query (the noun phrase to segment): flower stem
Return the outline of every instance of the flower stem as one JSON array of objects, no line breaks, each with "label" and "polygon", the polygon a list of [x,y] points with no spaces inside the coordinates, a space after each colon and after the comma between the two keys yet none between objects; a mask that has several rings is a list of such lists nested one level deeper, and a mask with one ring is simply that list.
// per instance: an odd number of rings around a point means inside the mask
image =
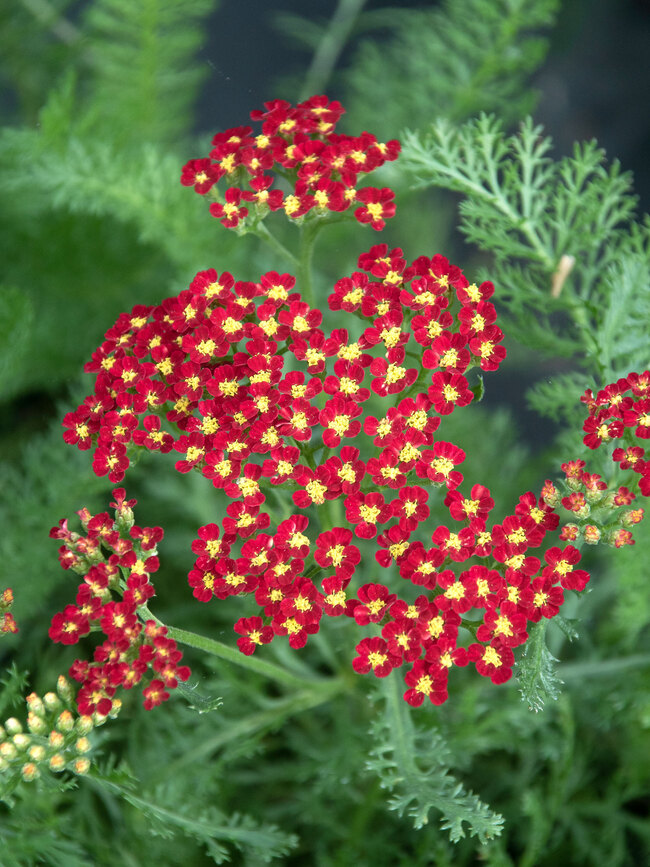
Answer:
[{"label": "flower stem", "polygon": [[144,605],[138,609],[147,618],[152,619],[160,625],[165,625],[169,638],[187,646],[201,650],[211,655],[235,664],[275,681],[293,687],[313,687],[324,680],[317,677],[310,679],[297,676],[270,662],[245,655],[238,650],[220,642],[202,635],[165,624],[149,611],[148,606]]},{"label": "flower stem", "polygon": [[361,10],[367,0],[339,0],[336,10],[314,55],[310,66],[305,77],[300,99],[304,100],[313,94],[324,92],[333,70]]},{"label": "flower stem", "polygon": [[300,269],[300,263],[297,257],[278,240],[269,230],[264,223],[260,222],[252,231],[265,241],[277,252],[290,263],[291,266],[297,269]]},{"label": "flower stem", "polygon": [[168,636],[178,642],[203,651],[209,654],[240,666],[275,681],[292,687],[314,685],[312,681],[297,676],[272,663],[243,654],[238,650],[213,639],[175,627],[168,627]]},{"label": "flower stem", "polygon": [[300,245],[300,255],[298,269],[298,289],[310,307],[314,307],[314,298],[312,288],[311,268],[316,235],[324,223],[313,221],[305,223],[301,228]]}]

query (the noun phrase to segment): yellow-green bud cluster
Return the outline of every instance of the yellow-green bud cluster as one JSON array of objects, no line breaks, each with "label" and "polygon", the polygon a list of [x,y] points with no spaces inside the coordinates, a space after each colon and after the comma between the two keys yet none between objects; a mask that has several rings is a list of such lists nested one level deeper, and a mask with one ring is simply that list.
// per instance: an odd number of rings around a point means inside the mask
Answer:
[{"label": "yellow-green bud cluster", "polygon": [[[42,696],[32,693],[26,697],[27,716],[25,725],[14,717],[8,718],[0,728],[0,796],[7,796],[21,781],[31,782],[49,774],[58,774],[66,770],[77,775],[87,774],[92,761],[87,757],[93,748],[89,736],[96,727],[102,725],[108,718],[97,714],[81,717],[73,706],[74,691],[67,679],[62,676],[58,679],[57,692],[49,692]],[[119,702],[114,701],[113,718],[119,711]]]}]

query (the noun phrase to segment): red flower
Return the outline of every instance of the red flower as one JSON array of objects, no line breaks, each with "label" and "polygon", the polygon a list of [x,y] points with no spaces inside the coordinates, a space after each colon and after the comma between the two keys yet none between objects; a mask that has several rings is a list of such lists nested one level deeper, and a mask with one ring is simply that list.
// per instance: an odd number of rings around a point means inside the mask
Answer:
[{"label": "red flower", "polygon": [[404,681],[408,689],[404,694],[404,700],[413,707],[421,706],[426,696],[435,705],[443,704],[448,698],[446,674],[442,674],[424,660],[417,660],[405,676]]},{"label": "red flower", "polygon": [[359,674],[365,674],[371,671],[378,677],[386,677],[392,669],[400,666],[402,661],[400,656],[390,652],[386,641],[378,637],[364,638],[356,647],[357,656],[352,661],[353,670]]},{"label": "red flower", "polygon": [[170,695],[165,689],[165,682],[159,679],[153,679],[149,685],[143,691],[143,695],[145,699],[143,703],[145,709],[150,710],[168,700]]},{"label": "red flower", "polygon": [[453,562],[461,562],[472,556],[474,547],[475,536],[470,528],[462,528],[458,533],[454,533],[444,526],[438,526],[431,538],[434,543],[445,556],[450,558]]},{"label": "red flower", "polygon": [[505,348],[499,343],[504,337],[503,332],[498,327],[492,327],[487,329],[483,332],[471,338],[469,342],[469,348],[473,355],[479,359],[479,364],[482,370],[489,371],[497,370],[507,353]]},{"label": "red flower", "polygon": [[223,173],[219,168],[211,163],[210,159],[203,158],[190,160],[182,169],[181,179],[181,184],[185,186],[193,186],[196,192],[203,195],[209,191]]},{"label": "red flower", "polygon": [[371,187],[367,187],[357,192],[356,199],[364,204],[355,211],[355,218],[362,224],[369,223],[375,231],[383,229],[385,225],[385,220],[391,218],[395,215],[394,192],[388,188],[379,189]]},{"label": "red flower", "polygon": [[514,663],[514,654],[509,646],[502,644],[495,646],[491,644],[487,646],[475,643],[470,645],[467,649],[467,660],[475,663],[478,673],[485,677],[489,677],[494,684],[500,684],[509,680],[512,675],[512,667]]},{"label": "red flower", "polygon": [[362,413],[362,407],[350,400],[340,397],[336,397],[327,401],[319,416],[319,420],[324,429],[323,436],[323,442],[330,448],[334,448],[339,445],[342,437],[356,437],[361,429],[361,422],[352,420]]},{"label": "red flower", "polygon": [[272,641],[274,634],[272,627],[264,624],[262,618],[259,617],[239,618],[234,625],[234,631],[243,637],[237,639],[237,644],[240,651],[246,655],[250,655],[255,651],[256,647],[262,644],[267,644]]},{"label": "red flower", "polygon": [[74,605],[67,605],[62,613],[55,614],[48,632],[49,636],[53,641],[68,645],[77,643],[81,637],[90,632],[90,623],[88,617]]},{"label": "red flower", "polygon": [[457,407],[467,406],[473,399],[473,393],[469,390],[467,380],[461,374],[444,371],[438,371],[433,374],[432,383],[427,392],[436,412],[442,415],[450,414]]},{"label": "red flower", "polygon": [[350,544],[353,537],[352,531],[347,528],[336,527],[331,531],[322,532],[316,539],[316,550],[314,554],[314,558],[318,564],[324,568],[334,568],[338,576],[349,578],[361,559],[360,550],[354,545]]},{"label": "red flower", "polygon": [[248,214],[248,209],[240,204],[242,197],[242,192],[239,188],[231,187],[225,191],[225,203],[211,203],[209,210],[213,217],[220,218],[221,223],[227,228],[232,228],[237,226],[241,219],[245,218]]},{"label": "red flower", "polygon": [[350,615],[355,605],[355,600],[348,600],[345,590],[349,579],[342,578],[338,574],[324,579],[321,583],[322,591],[322,606],[325,613],[330,616],[339,616],[345,614]]},{"label": "red flower", "polygon": [[392,501],[391,505],[392,511],[394,516],[399,518],[399,527],[406,530],[414,530],[420,523],[428,518],[430,511],[426,504],[428,500],[428,493],[425,489],[418,487],[404,487],[400,490],[398,499]]},{"label": "red flower", "polygon": [[430,348],[425,350],[422,356],[422,364],[424,368],[431,369],[439,367],[447,371],[453,371],[462,375],[467,369],[471,360],[470,353],[466,347],[466,336],[458,333],[454,334],[444,332],[433,341]]},{"label": "red flower", "polygon": [[391,512],[390,505],[386,504],[382,495],[378,493],[372,492],[367,494],[359,493],[348,498],[345,502],[345,507],[347,520],[354,525],[354,532],[359,538],[370,539],[376,536],[378,523],[384,523],[390,518]]},{"label": "red flower", "polygon": [[396,594],[391,594],[385,585],[371,583],[362,585],[357,592],[358,599],[360,604],[356,604],[353,610],[353,615],[357,624],[363,626],[372,623],[379,623],[383,618],[391,604],[397,599]]},{"label": "red flower", "polygon": [[98,445],[95,451],[93,459],[93,469],[96,475],[101,476],[108,475],[109,480],[113,483],[117,483],[121,482],[130,463],[126,453],[126,448],[122,443],[116,442],[111,442],[110,445]]},{"label": "red flower", "polygon": [[471,522],[480,521],[484,524],[494,506],[494,501],[491,496],[489,489],[481,485],[473,485],[469,498],[464,497],[457,489],[449,491],[444,501],[449,510],[451,516],[454,520],[461,521],[465,520]]},{"label": "red flower", "polygon": [[499,605],[499,612],[495,609],[486,609],[483,622],[477,630],[476,636],[479,641],[490,641],[494,644],[503,645],[514,647],[524,643],[528,637],[526,630],[527,618],[513,602],[505,601]]},{"label": "red flower", "polygon": [[454,444],[442,441],[434,443],[433,449],[424,451],[416,469],[417,475],[422,478],[427,478],[436,483],[446,485],[448,489],[452,490],[458,487],[463,481],[463,475],[453,468],[465,460],[465,452]]},{"label": "red flower", "polygon": [[[318,619],[309,619],[299,618],[288,612],[280,610],[274,616],[272,623],[272,627],[275,634],[280,635],[288,635],[289,645],[295,649],[299,649],[305,646],[309,635],[317,633],[319,629],[319,624]],[[320,608],[318,613],[320,617]]]},{"label": "red flower", "polygon": [[580,551],[572,546],[569,546],[563,550],[554,546],[544,553],[544,558],[548,564],[543,571],[544,577],[550,577],[554,582],[559,580],[564,589],[583,590],[590,579],[589,574],[584,570],[575,570],[574,566],[581,560]]},{"label": "red flower", "polygon": [[526,608],[526,615],[529,620],[533,622],[538,622],[542,617],[550,619],[557,614],[564,601],[564,593],[561,587],[554,586],[551,578],[540,576],[533,580],[531,587],[533,595],[532,599],[528,604]]}]

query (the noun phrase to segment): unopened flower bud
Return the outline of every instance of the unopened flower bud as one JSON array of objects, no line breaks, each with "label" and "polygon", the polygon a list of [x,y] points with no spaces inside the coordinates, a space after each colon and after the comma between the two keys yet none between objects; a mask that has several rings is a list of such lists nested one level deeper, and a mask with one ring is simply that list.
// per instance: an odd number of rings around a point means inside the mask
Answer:
[{"label": "unopened flower bud", "polygon": [[75,727],[76,732],[81,735],[85,735],[89,733],[94,727],[94,722],[92,716],[86,715],[79,717],[76,722]]},{"label": "unopened flower bud", "polygon": [[35,762],[39,762],[43,760],[46,755],[46,751],[44,747],[40,744],[36,744],[31,746],[28,752],[29,757]]},{"label": "unopened flower bud", "polygon": [[34,691],[26,697],[26,703],[29,711],[39,716],[45,715],[45,707],[41,698]]},{"label": "unopened flower bud", "polygon": [[25,781],[30,782],[41,776],[37,766],[31,762],[24,765],[21,769],[21,775]]},{"label": "unopened flower bud", "polygon": [[0,633],[16,633],[19,631],[15,620],[10,613],[4,613],[0,618]]},{"label": "unopened flower bud", "polygon": [[64,744],[65,740],[64,735],[57,731],[51,731],[48,740],[51,747],[55,749],[60,749]]},{"label": "unopened flower bud", "polygon": [[575,541],[578,539],[580,532],[580,528],[575,524],[566,524],[560,529],[559,537],[561,541]]},{"label": "unopened flower bud", "polygon": [[18,750],[26,750],[30,746],[31,742],[31,738],[26,734],[22,733],[18,733],[12,737],[12,740]]},{"label": "unopened flower bud", "polygon": [[10,718],[5,721],[5,728],[8,735],[15,735],[23,732],[23,728],[20,722],[15,718]]},{"label": "unopened flower bud", "polygon": [[47,710],[52,711],[58,711],[61,707],[61,702],[59,698],[56,694],[52,692],[47,692],[43,697],[43,702]]},{"label": "unopened flower bud", "polygon": [[57,682],[57,692],[61,699],[67,702],[72,702],[74,695],[73,690],[68,680],[63,675],[59,675]]},{"label": "unopened flower bud", "polygon": [[9,760],[15,759],[17,755],[17,751],[15,745],[10,741],[5,741],[0,744],[0,754],[4,759]]},{"label": "unopened flower bud", "polygon": [[595,545],[600,541],[602,533],[600,529],[594,525],[587,525],[583,528],[584,540],[586,544]]},{"label": "unopened flower bud", "polygon": [[644,511],[643,507],[638,509],[630,510],[622,514],[621,518],[621,522],[624,527],[630,527],[641,522],[644,516]]},{"label": "unopened flower bud", "polygon": [[57,719],[55,725],[57,730],[61,732],[67,733],[72,731],[74,727],[74,718],[71,712],[67,710],[63,710]]},{"label": "unopened flower bud", "polygon": [[49,766],[52,771],[58,772],[64,769],[65,765],[65,760],[64,756],[60,753],[56,753],[50,757],[49,762]]},{"label": "unopened flower bud", "polygon": [[622,528],[609,533],[606,540],[609,545],[616,548],[620,548],[629,545],[635,544],[632,534],[629,530]]},{"label": "unopened flower bud", "polygon": [[72,768],[77,775],[83,775],[87,773],[90,767],[90,761],[86,758],[78,758],[73,764]]},{"label": "unopened flower bud", "polygon": [[46,721],[40,716],[29,710],[27,720],[27,726],[30,732],[37,735],[44,734],[48,728]]},{"label": "unopened flower bud", "polygon": [[75,748],[78,753],[87,753],[91,748],[91,744],[87,737],[78,738],[75,744]]},{"label": "unopened flower bud", "polygon": [[541,492],[542,498],[547,505],[553,508],[559,505],[561,498],[560,493],[555,486],[550,480],[546,480]]}]

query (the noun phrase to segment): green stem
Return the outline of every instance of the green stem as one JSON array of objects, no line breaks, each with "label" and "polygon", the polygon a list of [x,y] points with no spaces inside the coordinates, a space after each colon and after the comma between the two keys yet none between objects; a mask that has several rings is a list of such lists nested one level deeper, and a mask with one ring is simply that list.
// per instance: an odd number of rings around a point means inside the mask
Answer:
[{"label": "green stem", "polygon": [[238,650],[213,639],[175,627],[167,626],[168,636],[178,642],[190,647],[196,648],[221,659],[235,664],[275,681],[293,687],[313,686],[313,681],[299,677],[272,663],[243,654]]},{"label": "green stem", "polygon": [[319,678],[310,679],[299,677],[272,663],[243,654],[238,650],[208,637],[172,626],[168,626],[150,612],[147,605],[143,605],[137,610],[147,619],[153,619],[157,624],[166,626],[168,637],[182,644],[201,650],[209,654],[240,666],[277,682],[293,687],[313,687],[323,680]]},{"label": "green stem", "polygon": [[264,223],[260,222],[251,232],[255,234],[267,243],[284,258],[285,258],[294,269],[300,269],[300,263],[298,258],[279,241],[269,230]]},{"label": "green stem", "polygon": [[314,94],[324,92],[333,70],[360,12],[366,0],[339,0],[336,10],[330,21],[326,31],[318,46],[306,75],[300,97],[301,102]]},{"label": "green stem", "polygon": [[313,221],[305,223],[301,228],[300,243],[300,255],[298,269],[298,289],[310,307],[314,307],[314,298],[312,288],[311,268],[316,236],[323,224],[322,222]]},{"label": "green stem", "polygon": [[650,667],[650,654],[637,654],[629,656],[598,661],[569,663],[562,665],[560,672],[563,679],[575,679],[592,676],[620,675],[622,671],[639,668]]}]

